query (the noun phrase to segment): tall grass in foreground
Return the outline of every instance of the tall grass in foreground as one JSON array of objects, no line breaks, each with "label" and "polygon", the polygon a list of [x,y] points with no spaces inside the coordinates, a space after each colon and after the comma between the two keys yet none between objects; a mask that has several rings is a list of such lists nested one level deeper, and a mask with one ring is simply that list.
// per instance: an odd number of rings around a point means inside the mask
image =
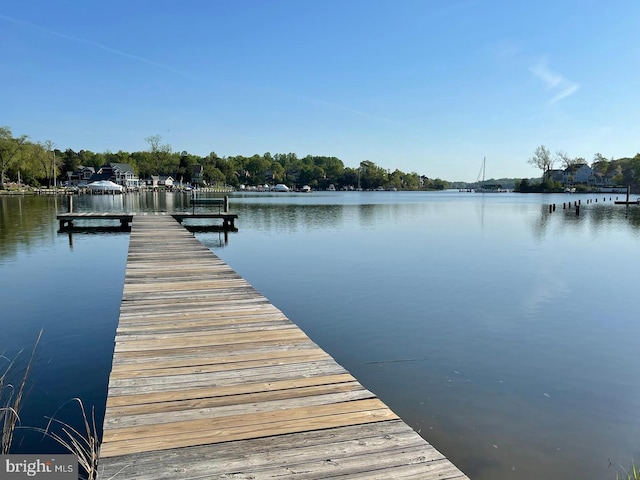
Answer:
[{"label": "tall grass in foreground", "polygon": [[[81,468],[87,473],[87,480],[94,480],[97,478],[100,442],[99,444],[96,427],[95,414],[93,408],[91,414],[91,420],[88,419],[84,405],[80,398],[73,398],[61,406],[49,420],[45,429],[36,429],[54,440],[71,453],[76,455]],[[77,402],[80,408],[83,422],[82,432],[67,423],[55,418],[55,416],[62,407],[72,401]],[[61,427],[61,434],[52,430],[52,425],[57,425]]]},{"label": "tall grass in foreground", "polygon": [[616,474],[616,480],[640,480],[640,469],[636,468],[635,464],[633,464],[631,470],[629,472],[625,470],[625,474],[621,476],[618,474]]},{"label": "tall grass in foreground", "polygon": [[[38,431],[51,438],[63,447],[70,453],[78,457],[79,465],[86,473],[87,480],[96,480],[97,474],[99,444],[94,413],[92,409],[91,419],[89,420],[83,403],[79,398],[75,398],[62,405],[48,421],[46,428],[20,426],[20,420],[19,413],[22,406],[26,383],[33,367],[36,350],[42,336],[43,331],[41,329],[34,345],[31,356],[18,384],[9,383],[9,378],[16,368],[17,359],[22,352],[18,353],[13,359],[0,355],[0,361],[4,361],[6,365],[0,374],[0,441],[1,445],[0,454],[9,454],[13,440],[16,428],[20,428]],[[58,411],[68,403],[73,401],[77,402],[80,407],[83,426],[78,430],[67,423],[55,418]],[[60,432],[54,430],[54,426],[59,427]]]},{"label": "tall grass in foreground", "polygon": [[33,348],[30,359],[26,367],[19,385],[16,386],[8,382],[9,375],[15,367],[17,359],[21,352],[18,353],[12,360],[4,356],[0,357],[8,363],[4,370],[0,375],[0,418],[1,454],[8,454],[10,450],[16,426],[19,422],[19,413],[22,406],[23,397],[27,380],[34,362],[35,354],[38,345],[42,336],[42,328],[39,333]]}]

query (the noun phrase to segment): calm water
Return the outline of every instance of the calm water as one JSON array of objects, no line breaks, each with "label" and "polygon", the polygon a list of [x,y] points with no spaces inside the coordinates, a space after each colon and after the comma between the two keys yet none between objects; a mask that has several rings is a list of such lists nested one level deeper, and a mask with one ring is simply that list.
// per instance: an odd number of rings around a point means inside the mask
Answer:
[{"label": "calm water", "polygon": [[[350,192],[272,195],[232,195],[231,208],[239,213],[238,233],[196,233],[197,237],[248,280],[362,382],[473,479],[609,479],[640,458],[640,373],[637,346],[640,342],[637,301],[640,234],[640,208],[614,206],[608,196],[598,196],[599,203],[585,204],[588,196],[496,194],[483,196],[465,193]],[[56,210],[64,211],[64,200],[38,197],[0,198],[0,351],[12,358],[21,347],[29,351],[40,328],[45,328],[21,421],[26,425],[41,426],[65,401],[78,396],[102,418],[126,260],[128,234],[118,232],[89,230],[71,235],[57,233]],[[179,210],[188,208],[184,196],[132,195],[125,197],[76,197],[76,210]],[[15,450],[40,452],[53,447],[27,430],[19,432]],[[581,215],[562,210],[562,202],[582,200]],[[68,404],[57,415],[71,421],[80,414]],[[548,214],[548,203],[560,204],[555,213]]]}]

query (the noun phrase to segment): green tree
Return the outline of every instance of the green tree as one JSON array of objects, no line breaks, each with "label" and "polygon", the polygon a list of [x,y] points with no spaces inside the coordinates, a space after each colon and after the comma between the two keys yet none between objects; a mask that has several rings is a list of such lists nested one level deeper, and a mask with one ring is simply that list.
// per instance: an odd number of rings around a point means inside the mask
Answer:
[{"label": "green tree", "polygon": [[57,175],[61,168],[61,158],[56,156],[54,149],[55,144],[50,140],[42,142],[37,142],[33,147],[33,154],[40,168],[40,178],[46,179],[49,187],[51,187],[55,182]]},{"label": "green tree", "polygon": [[104,165],[104,158],[99,156],[93,152],[88,150],[80,150],[77,154],[79,161],[79,165],[93,168],[97,171],[100,167]]},{"label": "green tree", "polygon": [[190,154],[186,151],[183,151],[180,153],[178,166],[176,172],[177,176],[176,180],[179,182],[190,183],[192,178],[193,166],[199,164],[199,157]]},{"label": "green tree", "polygon": [[350,187],[357,188],[358,182],[359,169],[349,167],[345,167],[342,172],[337,179],[337,184],[341,187]]},{"label": "green tree", "polygon": [[285,178],[285,170],[283,166],[277,161],[273,160],[271,163],[270,170],[272,175],[271,178],[274,183],[282,183]]},{"label": "green tree", "polygon": [[172,148],[169,144],[161,144],[162,138],[160,135],[154,135],[145,138],[145,140],[149,145],[149,150],[152,170],[154,174],[162,174],[169,173],[170,162],[171,158]]},{"label": "green tree", "polygon": [[420,187],[420,176],[416,172],[412,172],[403,176],[403,189],[412,190],[418,190]]},{"label": "green tree", "polygon": [[404,182],[405,176],[404,172],[397,169],[388,176],[388,186],[394,187],[399,190],[404,188]]},{"label": "green tree", "polygon": [[65,176],[69,172],[73,172],[79,169],[80,163],[80,159],[77,153],[69,148],[62,152],[60,156],[62,164],[61,167],[61,171]]},{"label": "green tree", "polygon": [[591,168],[596,172],[602,173],[604,175],[608,175],[610,165],[610,161],[601,154],[599,153],[595,153],[593,159],[592,163]]},{"label": "green tree", "polygon": [[530,190],[529,180],[525,178],[523,178],[520,182],[516,182],[516,191],[518,191],[522,193],[528,193]]},{"label": "green tree", "polygon": [[3,126],[5,127],[0,127],[0,189],[5,189],[5,181],[7,172],[19,162],[22,151],[28,137],[25,134],[17,138],[14,138],[9,127]]},{"label": "green tree", "polygon": [[267,177],[267,173],[270,172],[271,162],[263,157],[257,154],[256,154],[249,158],[246,164],[246,169],[251,180],[249,183],[256,185],[263,185]]},{"label": "green tree", "polygon": [[384,169],[378,166],[372,161],[365,160],[360,163],[360,184],[363,189],[374,189],[387,183],[387,171]]},{"label": "green tree", "polygon": [[629,185],[633,187],[637,187],[640,186],[640,153],[634,157],[627,162],[626,168],[624,168],[622,173],[623,179],[622,183],[625,185]]}]

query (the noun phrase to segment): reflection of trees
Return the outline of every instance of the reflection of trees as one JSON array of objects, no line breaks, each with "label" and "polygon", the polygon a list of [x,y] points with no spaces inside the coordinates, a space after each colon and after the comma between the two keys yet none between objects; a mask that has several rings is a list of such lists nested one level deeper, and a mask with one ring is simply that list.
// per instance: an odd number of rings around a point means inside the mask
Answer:
[{"label": "reflection of trees", "polygon": [[55,228],[56,204],[59,200],[53,197],[29,196],[19,196],[0,196],[0,259],[14,258],[19,251],[29,251],[32,246],[41,244],[43,239],[52,240],[55,235]]},{"label": "reflection of trees", "polygon": [[358,206],[358,212],[359,224],[364,227],[369,226],[374,223],[375,212],[378,205],[370,204],[362,204]]},{"label": "reflection of trees", "polygon": [[263,204],[238,204],[233,205],[233,211],[237,211],[243,224],[248,224],[259,230],[270,231],[274,229],[278,231],[296,231],[299,227],[309,230],[322,229],[329,229],[343,224],[344,205],[312,205],[278,204],[267,203]]}]

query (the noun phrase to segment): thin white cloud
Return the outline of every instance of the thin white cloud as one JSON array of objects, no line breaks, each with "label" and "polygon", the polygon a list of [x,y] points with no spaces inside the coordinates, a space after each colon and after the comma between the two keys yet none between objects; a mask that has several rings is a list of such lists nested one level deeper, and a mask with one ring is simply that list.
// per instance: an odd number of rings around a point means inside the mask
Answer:
[{"label": "thin white cloud", "polygon": [[551,99],[550,104],[553,104],[575,93],[581,86],[577,83],[569,80],[559,73],[552,70],[548,65],[548,59],[545,57],[541,57],[536,63],[529,67],[529,71],[546,84],[547,88],[555,94]]},{"label": "thin white cloud", "polygon": [[0,19],[19,25],[33,28],[53,36],[55,36],[77,43],[94,47],[110,53],[116,55],[140,62],[183,76],[197,80],[201,79],[189,73],[164,64],[160,63],[110,47],[100,43],[68,35],[51,30],[36,24],[10,17],[0,14]]}]

